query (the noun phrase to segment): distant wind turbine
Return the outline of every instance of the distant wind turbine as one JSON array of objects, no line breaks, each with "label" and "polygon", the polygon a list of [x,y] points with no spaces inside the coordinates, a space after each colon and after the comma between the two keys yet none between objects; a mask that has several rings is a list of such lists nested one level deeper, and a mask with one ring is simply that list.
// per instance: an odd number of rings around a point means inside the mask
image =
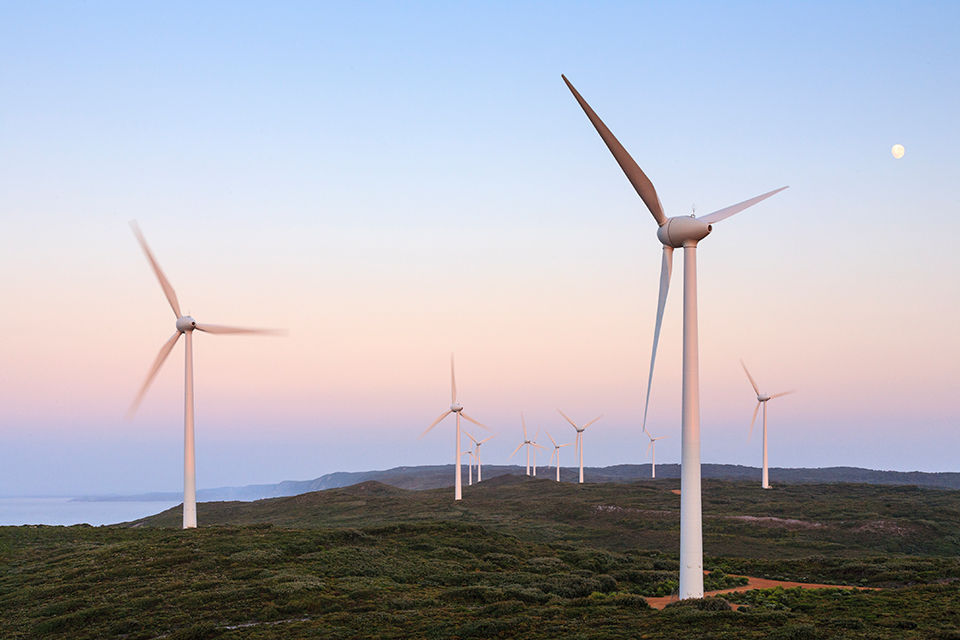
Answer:
[{"label": "distant wind turbine", "polygon": [[[526,428],[524,415],[521,411],[521,420],[523,431],[523,440],[513,452],[510,457],[511,459],[522,447],[526,446],[526,475],[531,476],[531,469],[530,456],[531,448],[539,448],[543,449],[543,447],[537,444],[534,439],[529,438]],[[534,459],[534,466],[535,464],[535,457]]]},{"label": "distant wind turbine", "polygon": [[560,474],[559,453],[560,448],[570,445],[572,443],[558,444],[556,442],[548,432],[546,432],[554,447],[552,454],[551,452],[550,462],[548,462],[548,466],[556,457],[556,481],[559,482],[560,480]]},{"label": "distant wind turbine", "polygon": [[480,449],[481,445],[493,438],[496,434],[489,436],[483,440],[477,441],[468,431],[463,431],[474,444],[475,453],[474,456],[477,468],[477,483],[482,482],[482,470],[480,454]]},{"label": "distant wind turbine", "polygon": [[128,411],[128,418],[132,418],[151,384],[181,335],[185,337],[184,468],[184,496],[182,518],[183,529],[197,527],[196,506],[196,486],[194,418],[193,359],[192,341],[194,330],[215,334],[282,334],[277,330],[242,328],[198,323],[190,315],[182,315],[176,294],[158,264],[136,222],[131,221],[130,225],[153,270],[176,317],[175,332],[161,348],[140,390]]},{"label": "distant wind turbine", "polygon": [[662,439],[669,437],[670,436],[665,436],[653,437],[649,432],[645,432],[648,437],[650,441],[647,452],[651,454],[651,470],[652,474],[651,477],[655,479],[655,441]]},{"label": "distant wind turbine", "polygon": [[460,420],[461,416],[465,419],[489,431],[485,425],[463,413],[463,407],[458,400],[455,376],[454,357],[451,353],[450,365],[451,377],[451,403],[450,408],[439,416],[418,438],[422,438],[452,412],[456,414],[456,436],[455,459],[455,500],[462,500],[461,456],[461,429]]},{"label": "distant wind turbine", "polygon": [[659,294],[643,422],[644,430],[657,347],[672,268],[672,255],[675,248],[684,248],[683,337],[682,380],[681,509],[679,599],[703,597],[702,525],[702,509],[700,457],[699,391],[696,255],[697,244],[712,231],[712,225],[764,200],[788,187],[782,187],[698,218],[692,215],[667,218],[652,182],[635,161],[568,80],[562,76],[565,83],[658,224],[657,236],[663,245]]},{"label": "distant wind turbine", "polygon": [[583,433],[585,429],[603,417],[602,415],[595,418],[581,427],[579,426],[571,419],[559,409],[557,409],[561,416],[565,418],[577,432],[575,443],[575,450],[577,451],[579,458],[579,483],[584,483],[583,453]]},{"label": "distant wind turbine", "polygon": [[792,390],[771,395],[762,394],[759,390],[758,386],[748,370],[742,359],[741,364],[757,396],[757,403],[751,420],[750,429],[748,440],[752,437],[752,432],[757,415],[758,410],[763,406],[763,455],[762,478],[762,489],[769,489],[768,464],[767,412],[766,410],[767,402],[775,398],[790,394],[796,392]]},{"label": "distant wind turbine", "polygon": [[472,486],[473,482],[473,462],[475,455],[474,450],[468,449],[463,451],[461,455],[468,455],[468,486]]}]

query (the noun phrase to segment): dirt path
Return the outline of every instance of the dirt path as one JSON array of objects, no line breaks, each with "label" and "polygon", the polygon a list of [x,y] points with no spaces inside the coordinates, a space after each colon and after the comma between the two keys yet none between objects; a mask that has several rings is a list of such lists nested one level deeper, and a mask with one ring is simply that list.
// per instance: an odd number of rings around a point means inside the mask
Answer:
[{"label": "dirt path", "polygon": [[[778,587],[788,588],[819,589],[829,588],[850,589],[870,589],[872,588],[847,585],[837,585],[783,581],[731,574],[727,574],[736,577],[746,577],[748,584],[726,589],[705,592],[704,597],[723,595],[728,593],[741,592],[756,589],[766,589]],[[677,596],[645,598],[648,604],[654,609],[663,609],[667,604],[678,601]],[[731,604],[734,609],[739,608],[737,604]],[[705,574],[710,573],[705,570]]]}]

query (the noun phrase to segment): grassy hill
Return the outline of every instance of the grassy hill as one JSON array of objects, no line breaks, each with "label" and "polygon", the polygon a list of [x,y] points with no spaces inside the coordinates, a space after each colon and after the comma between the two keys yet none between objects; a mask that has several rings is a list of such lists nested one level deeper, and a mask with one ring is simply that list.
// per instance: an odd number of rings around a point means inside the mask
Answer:
[{"label": "grassy hill", "polygon": [[179,531],[180,508],[118,527],[0,527],[0,638],[360,638],[560,638],[685,637],[720,638],[960,638],[960,491],[862,485],[796,485],[762,492],[754,482],[704,482],[704,533],[708,589],[737,584],[731,573],[795,580],[883,587],[881,591],[753,592],[730,597],[748,605],[738,612],[712,600],[652,612],[642,596],[666,595],[676,589],[679,497],[677,480],[577,485],[523,477],[501,477],[464,489],[464,500],[455,504],[449,489],[410,491],[374,482],[338,489],[250,503],[200,503],[198,531]]}]

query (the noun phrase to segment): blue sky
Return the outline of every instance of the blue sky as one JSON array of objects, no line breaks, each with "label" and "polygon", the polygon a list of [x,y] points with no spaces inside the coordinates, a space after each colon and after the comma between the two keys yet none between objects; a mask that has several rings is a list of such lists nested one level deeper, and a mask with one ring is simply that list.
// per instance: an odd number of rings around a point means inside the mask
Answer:
[{"label": "blue sky", "polygon": [[[198,354],[198,473],[200,487],[312,477],[331,471],[447,461],[451,434],[414,439],[443,406],[446,354],[455,349],[478,408],[504,434],[487,450],[492,462],[512,451],[520,408],[549,426],[561,401],[586,414],[608,413],[587,464],[642,462],[645,445],[632,448],[655,306],[659,250],[651,219],[559,78],[565,73],[650,175],[669,215],[708,212],[787,183],[792,189],[718,227],[700,248],[704,461],[758,464],[758,448],[744,439],[752,403],[736,359],[744,356],[772,384],[802,389],[777,409],[771,464],[789,466],[844,465],[953,471],[960,411],[956,397],[960,258],[950,245],[960,228],[957,190],[960,98],[957,3],[165,3],[22,3],[0,4],[0,269],[8,313],[0,321],[0,437],[16,455],[0,463],[0,493],[177,489],[180,479],[179,357],[171,359],[134,424],[121,417],[160,344],[172,330],[158,289],[129,233],[126,221],[137,217],[186,306],[213,321],[286,326],[292,333],[283,343],[206,343]],[[679,431],[679,257],[654,389],[653,417],[664,432]],[[660,461],[677,460],[679,436],[658,446]],[[904,143],[907,156],[895,162],[888,149]]]}]

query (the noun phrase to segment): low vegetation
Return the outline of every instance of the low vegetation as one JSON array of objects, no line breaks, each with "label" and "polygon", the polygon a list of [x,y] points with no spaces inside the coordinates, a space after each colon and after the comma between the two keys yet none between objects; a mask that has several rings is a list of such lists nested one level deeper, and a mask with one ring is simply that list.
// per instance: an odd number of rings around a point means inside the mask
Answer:
[{"label": "low vegetation", "polygon": [[0,638],[514,638],[677,638],[695,632],[701,638],[960,638],[959,492],[852,485],[791,487],[762,492],[751,484],[705,483],[706,589],[732,588],[745,582],[738,574],[789,580],[882,587],[869,590],[754,590],[652,610],[644,597],[668,595],[677,589],[678,500],[669,481],[618,485],[570,485],[505,477],[465,490],[465,500],[455,506],[447,490],[411,492],[372,483],[349,488],[252,503],[200,504],[201,529],[180,532],[178,508],[123,527],[0,527]]}]

